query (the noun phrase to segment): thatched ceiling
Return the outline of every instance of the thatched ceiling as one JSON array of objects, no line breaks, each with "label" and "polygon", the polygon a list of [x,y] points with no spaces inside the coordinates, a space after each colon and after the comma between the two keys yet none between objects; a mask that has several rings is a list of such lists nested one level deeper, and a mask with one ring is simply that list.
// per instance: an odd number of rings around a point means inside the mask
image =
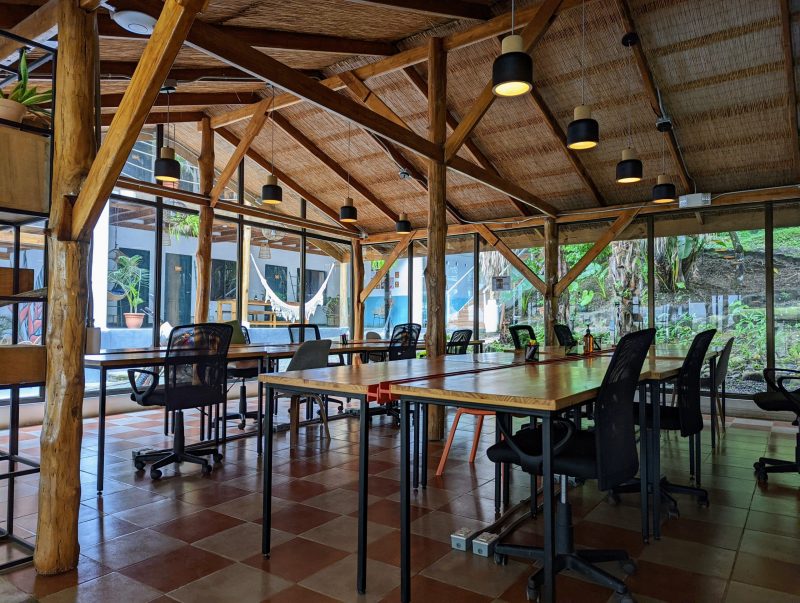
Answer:
[{"label": "thatched ceiling", "polygon": [[[782,40],[781,1],[723,0],[626,0],[665,111],[672,117],[685,166],[698,191],[713,193],[798,183],[798,167],[794,160],[798,140],[790,125],[790,98]],[[611,205],[645,201],[662,165],[662,141],[643,81],[620,41],[625,31],[617,0],[586,0],[586,96],[602,129],[600,147],[577,156],[604,202]],[[478,21],[404,11],[350,0],[212,0],[202,20],[221,25],[298,32],[393,44],[399,50],[419,45],[432,35],[445,35],[477,26]],[[561,210],[599,206],[531,97],[497,100],[472,133],[471,140],[502,175]],[[420,183],[399,178],[397,165],[372,136],[353,126],[350,156],[347,150],[347,122],[306,102],[282,109],[280,114],[394,212],[406,211],[416,227],[426,224],[427,197]],[[581,5],[571,1],[572,7],[562,11],[533,51],[536,90],[563,133],[581,96]],[[493,38],[449,53],[447,104],[456,119],[465,116],[488,78],[500,43]],[[276,165],[329,207],[337,211],[346,194],[343,180],[278,127],[275,131]],[[468,222],[521,216],[507,196],[453,172],[448,173],[448,200]],[[418,134],[427,135],[427,100],[402,70],[367,79],[366,85]],[[265,48],[259,49],[291,66],[325,77],[380,59],[376,56]],[[232,78],[223,75],[212,79],[179,82],[178,93],[268,95],[268,87],[250,77]],[[614,169],[631,128],[633,143],[644,162],[645,181],[622,187],[614,182]],[[144,44],[143,40],[103,39],[101,61],[115,65],[136,60]],[[351,193],[359,210],[360,226],[368,232],[391,231],[393,221],[362,195]],[[226,65],[185,47],[175,63],[190,75]],[[791,27],[794,64],[800,48],[799,2],[792,2]],[[247,159],[247,187],[256,194],[267,172]],[[199,150],[199,134],[194,124],[182,124],[177,135],[185,146]],[[269,160],[272,123],[268,122],[251,147]],[[121,93],[125,87],[124,78],[103,79],[103,94]],[[209,115],[220,115],[238,105],[191,105]],[[217,140],[217,162],[220,169],[233,149],[228,142]],[[287,200],[283,210],[296,215],[299,210],[297,196],[284,187]],[[510,2],[480,2],[497,15],[509,11]],[[668,153],[664,170],[678,183],[678,166]],[[424,174],[425,162],[405,150],[404,156]],[[325,214],[310,206],[309,219],[331,221]],[[236,136],[243,134],[246,120],[227,127]],[[426,78],[425,62],[411,68]],[[538,0],[520,0],[518,7],[536,5]],[[464,147],[459,155],[475,161]]]}]

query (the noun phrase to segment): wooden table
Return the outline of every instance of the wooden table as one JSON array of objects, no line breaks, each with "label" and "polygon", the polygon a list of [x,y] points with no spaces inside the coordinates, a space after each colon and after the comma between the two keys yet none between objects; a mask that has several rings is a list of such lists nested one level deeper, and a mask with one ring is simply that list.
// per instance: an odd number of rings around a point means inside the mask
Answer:
[{"label": "wooden table", "polygon": [[[371,364],[358,367],[350,366],[261,375],[260,380],[266,384],[269,400],[273,389],[298,393],[345,394],[360,400],[362,417],[366,416],[369,400],[382,389],[401,400],[401,601],[410,601],[410,459],[411,455],[409,417],[416,404],[433,404],[464,407],[495,412],[500,416],[511,414],[540,417],[544,428],[544,475],[552,477],[552,420],[554,415],[590,401],[596,396],[611,358],[608,353],[565,358],[560,363],[520,364],[520,354],[502,352]],[[362,421],[360,428],[359,461],[359,513],[357,591],[363,594],[366,589],[366,576],[368,464],[368,421]],[[553,479],[544,478],[545,548],[546,552],[544,601],[555,601],[555,546],[553,496]],[[646,385],[676,377],[683,363],[683,358],[660,357],[654,349],[645,362],[640,379],[640,398],[645,399]],[[272,430],[268,427],[264,432],[266,450],[263,495],[264,505],[263,554],[270,555],[272,446]],[[649,522],[648,489],[652,483],[648,468],[660,474],[659,462],[647,458],[641,465],[641,493],[645,507],[642,523],[643,532],[647,532]],[[652,448],[650,439],[658,440],[658,433],[641,444],[642,455]],[[646,405],[640,404],[640,425],[646,425]],[[269,425],[273,413],[267,412],[265,416]]]}]

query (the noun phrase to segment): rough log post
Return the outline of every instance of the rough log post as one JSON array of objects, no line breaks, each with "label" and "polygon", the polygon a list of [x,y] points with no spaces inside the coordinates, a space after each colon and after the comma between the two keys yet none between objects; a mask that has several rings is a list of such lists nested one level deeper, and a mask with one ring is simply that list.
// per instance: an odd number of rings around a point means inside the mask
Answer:
[{"label": "rough log post", "polygon": [[[197,284],[195,314],[195,322],[203,322],[208,320],[208,315],[210,299],[211,273],[211,243],[214,212],[211,207],[203,206],[200,210],[198,241],[196,254],[197,274]],[[205,117],[201,122],[201,152],[198,159],[200,192],[205,195],[210,195],[213,188],[215,159],[214,154],[214,133],[210,126],[209,118]]]},{"label": "rough log post", "polygon": [[555,293],[555,287],[559,279],[558,268],[558,226],[555,220],[551,218],[546,218],[544,224],[545,241],[544,245],[545,259],[545,280],[546,286],[544,311],[545,315],[545,345],[556,345],[556,341],[553,326],[557,321],[558,311],[558,297]]},{"label": "rough log post", "polygon": [[[352,288],[353,318],[353,327],[352,339],[357,340],[362,339],[363,335],[364,315],[364,305],[360,299],[363,288],[364,274],[364,268],[362,246],[359,241],[353,241],[352,252],[353,279]],[[356,355],[354,359],[359,357]]]},{"label": "rough log post", "polygon": [[61,0],[58,7],[59,49],[56,78],[58,92],[54,109],[55,123],[50,229],[48,236],[48,304],[46,405],[40,442],[41,458],[37,536],[34,562],[37,573],[49,575],[69,571],[77,567],[79,555],[77,531],[81,489],[79,477],[84,386],[83,356],[88,295],[87,282],[88,241],[68,241],[72,226],[72,203],[87,176],[96,152],[94,134],[94,69],[97,30],[96,15],[81,10],[75,0]]},{"label": "rough log post", "polygon": [[[425,271],[428,305],[426,337],[426,346],[429,357],[437,357],[445,354],[445,344],[446,310],[444,306],[446,293],[445,260],[445,251],[447,230],[446,209],[446,165],[441,161],[430,160],[428,165],[429,205],[428,238],[428,261]],[[447,56],[443,49],[442,38],[430,38],[428,48],[429,89],[428,95],[429,139],[438,146],[444,145],[446,137],[446,66]],[[444,407],[432,404],[429,408],[428,436],[433,440],[443,439],[444,433]]]}]

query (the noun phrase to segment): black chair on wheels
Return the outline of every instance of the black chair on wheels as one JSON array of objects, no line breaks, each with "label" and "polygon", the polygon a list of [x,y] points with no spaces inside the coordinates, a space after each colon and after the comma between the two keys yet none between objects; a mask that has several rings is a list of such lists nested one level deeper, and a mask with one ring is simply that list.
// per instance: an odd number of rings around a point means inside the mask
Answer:
[{"label": "black chair on wheels", "polygon": [[800,381],[800,371],[792,369],[784,369],[775,368],[763,370],[764,377],[771,391],[759,393],[754,396],[754,402],[763,410],[770,412],[791,412],[797,415],[793,423],[799,427],[796,438],[795,455],[794,461],[783,460],[766,457],[761,457],[754,465],[755,473],[759,482],[767,482],[769,473],[800,473],[800,388],[792,389],[786,386],[791,382]]},{"label": "black chair on wheels", "polygon": [[467,353],[467,350],[472,337],[472,330],[468,329],[461,329],[453,332],[449,340],[446,344],[446,354],[451,355],[462,355]]},{"label": "black chair on wheels", "polygon": [[[164,384],[159,384],[159,371],[132,369],[127,372],[132,389],[131,399],[143,406],[164,406],[169,411],[174,412],[174,435],[172,451],[146,452],[133,455],[137,470],[143,470],[147,463],[152,463],[150,474],[154,480],[162,476],[161,468],[172,463],[190,462],[200,464],[204,474],[210,473],[213,467],[204,456],[212,455],[216,463],[223,459],[217,448],[217,437],[213,446],[186,450],[183,411],[192,408],[216,408],[226,400],[226,373],[227,355],[232,332],[231,324],[204,323],[174,327],[170,334],[163,373]],[[137,375],[149,375],[150,383],[143,391],[137,380]]]},{"label": "black chair on wheels", "polygon": [[528,342],[536,339],[534,329],[529,325],[516,324],[509,327],[509,331],[513,341],[515,350],[521,350],[525,348]]},{"label": "black chair on wheels", "polygon": [[[246,420],[249,419],[257,420],[258,414],[257,410],[247,411],[247,403],[246,380],[258,378],[259,372],[258,360],[246,360],[229,363],[227,369],[227,377],[236,381],[240,381],[240,388],[239,404],[237,412],[227,413],[227,398],[224,404],[224,413],[221,420],[224,426],[229,421],[237,420],[239,429],[244,431],[246,424]],[[250,344],[251,342],[248,329],[244,325],[239,325],[241,330],[243,343]]]},{"label": "black chair on wheels", "polygon": [[712,437],[712,444],[715,444],[715,436],[717,436],[717,430],[716,417],[719,416],[721,420],[722,430],[725,430],[726,403],[725,400],[725,387],[727,376],[729,361],[735,339],[731,337],[726,342],[716,362],[715,377],[713,384],[710,376],[701,377],[701,390],[715,393],[716,404],[716,408],[712,405],[715,403],[712,399],[711,413],[712,421],[711,425]]},{"label": "black chair on wheels", "polygon": [[404,359],[411,359],[416,358],[417,348],[419,338],[421,331],[421,325],[414,323],[404,323],[395,326],[389,343],[388,352],[388,361]]},{"label": "black chair on wheels", "polygon": [[554,324],[553,327],[555,336],[558,342],[558,345],[569,348],[570,347],[574,347],[578,345],[578,343],[568,325],[560,324]]},{"label": "black chair on wheels", "polygon": [[[562,418],[553,420],[553,473],[561,476],[561,491],[556,513],[556,572],[567,569],[577,572],[593,582],[613,589],[621,601],[632,602],[632,597],[623,581],[598,567],[594,563],[617,561],[628,575],[636,571],[636,565],[624,550],[575,549],[573,542],[572,512],[567,496],[567,476],[579,479],[597,479],[600,490],[608,490],[633,478],[638,471],[639,463],[632,409],[642,367],[655,335],[655,328],[633,333],[622,338],[613,355],[595,401],[595,426],[593,430],[579,431],[573,422]],[[514,435],[509,434],[503,421],[497,421],[505,440],[490,447],[486,453],[494,463],[514,463],[531,475],[542,475],[542,427],[524,427]],[[503,564],[511,556],[543,561],[544,548],[501,543],[495,546],[495,562]],[[541,569],[529,578],[527,588],[528,600],[537,601],[544,576]]]},{"label": "black chair on wheels", "polygon": [[[318,325],[314,324],[299,323],[295,323],[288,326],[291,343],[299,343],[314,340],[321,340],[321,335],[320,330]],[[338,362],[328,362],[326,366],[342,366],[346,365],[343,355],[339,353],[338,358]]]}]

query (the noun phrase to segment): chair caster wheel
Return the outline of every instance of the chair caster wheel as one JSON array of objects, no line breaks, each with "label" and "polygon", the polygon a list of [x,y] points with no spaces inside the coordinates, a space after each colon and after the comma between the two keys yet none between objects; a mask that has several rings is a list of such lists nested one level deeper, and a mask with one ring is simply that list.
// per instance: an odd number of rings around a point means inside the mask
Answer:
[{"label": "chair caster wheel", "polygon": [[246,423],[247,422],[243,421],[239,423],[238,424],[237,426],[239,430],[244,430],[246,427]]},{"label": "chair caster wheel", "polygon": [[202,466],[202,470],[201,470],[203,475],[208,475],[212,472],[212,468],[210,464],[205,464]]},{"label": "chair caster wheel", "polygon": [[508,556],[504,554],[495,553],[494,556],[494,563],[499,566],[503,566],[507,565],[508,561]]},{"label": "chair caster wheel", "polygon": [[607,504],[614,506],[618,506],[621,501],[620,497],[617,493],[613,492],[609,492],[606,498]]},{"label": "chair caster wheel", "polygon": [[144,470],[146,464],[142,461],[135,461],[134,464],[137,471],[141,471]]},{"label": "chair caster wheel", "polygon": [[214,462],[217,463],[221,462],[222,461],[224,457],[223,454],[219,453],[214,453],[213,456]]},{"label": "chair caster wheel", "polygon": [[538,588],[531,587],[529,586],[526,591],[526,598],[527,600],[535,603],[539,603],[541,599],[541,594]]},{"label": "chair caster wheel", "polygon": [[162,472],[158,469],[151,469],[150,474],[151,479],[156,480],[160,479],[162,476]]},{"label": "chair caster wheel", "polygon": [[618,603],[636,603],[636,602],[633,596],[629,593],[624,593],[626,594],[617,594],[616,599]]},{"label": "chair caster wheel", "polygon": [[634,560],[630,559],[625,560],[620,560],[620,567],[625,574],[630,576],[636,573],[638,568]]}]

